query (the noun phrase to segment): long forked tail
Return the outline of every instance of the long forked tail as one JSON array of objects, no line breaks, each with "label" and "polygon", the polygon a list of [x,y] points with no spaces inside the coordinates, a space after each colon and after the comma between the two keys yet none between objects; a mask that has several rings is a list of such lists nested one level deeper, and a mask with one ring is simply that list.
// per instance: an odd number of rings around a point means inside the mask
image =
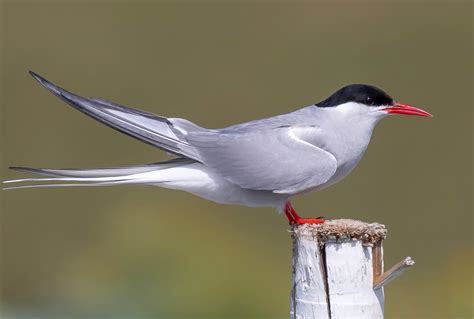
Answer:
[{"label": "long forked tail", "polygon": [[[15,186],[10,186],[2,189],[6,190],[26,188],[47,187],[89,186],[106,186],[126,184],[149,184],[161,182],[159,171],[169,168],[190,164],[196,161],[184,158],[178,158],[168,161],[139,166],[110,168],[84,169],[47,169],[20,167],[11,167],[11,169],[46,176],[43,178],[28,178],[3,181],[4,184],[15,184]],[[16,186],[18,183],[27,183],[22,185]]]}]

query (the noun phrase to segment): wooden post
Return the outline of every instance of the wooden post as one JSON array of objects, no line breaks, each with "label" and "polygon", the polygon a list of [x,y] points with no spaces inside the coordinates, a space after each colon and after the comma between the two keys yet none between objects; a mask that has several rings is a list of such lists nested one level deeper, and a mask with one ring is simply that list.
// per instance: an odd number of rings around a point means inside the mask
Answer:
[{"label": "wooden post", "polygon": [[292,288],[290,302],[290,319],[312,319],[359,318],[368,319],[383,318],[384,304],[384,295],[383,286],[398,276],[406,269],[415,264],[409,256],[386,272],[383,272],[383,249],[382,244],[387,232],[385,226],[377,223],[368,224],[360,221],[345,219],[327,221],[322,224],[306,224],[293,226],[291,231],[293,242],[293,257]]}]

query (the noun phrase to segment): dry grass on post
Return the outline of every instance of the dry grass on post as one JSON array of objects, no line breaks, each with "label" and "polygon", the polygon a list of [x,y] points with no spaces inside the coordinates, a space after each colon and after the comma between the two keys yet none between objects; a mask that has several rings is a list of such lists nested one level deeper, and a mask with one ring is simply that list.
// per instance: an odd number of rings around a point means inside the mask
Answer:
[{"label": "dry grass on post", "polygon": [[330,318],[364,318],[368,319],[383,318],[384,308],[384,294],[383,287],[415,263],[409,256],[385,272],[383,272],[383,249],[382,245],[387,233],[385,226],[377,223],[365,223],[360,221],[345,219],[327,221],[322,224],[313,224],[296,225],[292,227],[293,251],[293,262],[292,289],[290,301],[290,315],[291,319]]}]

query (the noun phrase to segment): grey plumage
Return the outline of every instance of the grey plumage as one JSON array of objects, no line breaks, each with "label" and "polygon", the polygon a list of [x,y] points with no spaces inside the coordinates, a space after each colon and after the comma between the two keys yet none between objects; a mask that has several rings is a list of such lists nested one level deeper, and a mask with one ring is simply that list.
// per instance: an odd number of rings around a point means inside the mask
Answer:
[{"label": "grey plumage", "polygon": [[[219,132],[194,132],[186,138],[198,151],[201,161],[208,167],[238,186],[249,189],[272,191],[278,193],[293,194],[323,184],[336,172],[337,162],[334,156],[324,150],[294,136],[289,132],[292,128],[271,126],[264,129],[240,132],[223,133]],[[291,174],[288,174],[287,168],[291,168]]]},{"label": "grey plumage", "polygon": [[[328,152],[289,133],[294,127],[315,129],[315,111],[313,106],[280,116],[245,123],[221,129],[211,130],[200,127],[186,120],[177,118],[171,119],[121,105],[101,99],[83,97],[67,91],[32,72],[33,77],[52,93],[83,113],[121,132],[174,154],[202,163],[238,186],[248,189],[271,191],[277,193],[293,194],[309,188],[315,187],[327,181],[336,172],[336,159]],[[119,174],[151,171],[150,167],[139,167],[124,169],[60,170],[22,169],[26,171],[52,176],[71,177],[104,177],[115,176]],[[292,174],[287,174],[287,167],[292,167]]]}]

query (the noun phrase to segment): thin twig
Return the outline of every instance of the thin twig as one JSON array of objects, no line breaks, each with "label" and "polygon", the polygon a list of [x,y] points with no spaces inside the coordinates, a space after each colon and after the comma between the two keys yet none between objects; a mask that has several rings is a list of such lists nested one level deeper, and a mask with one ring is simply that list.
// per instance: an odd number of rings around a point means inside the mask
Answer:
[{"label": "thin twig", "polygon": [[400,275],[408,268],[414,265],[416,263],[410,258],[412,257],[406,257],[405,259],[396,264],[377,278],[375,278],[374,283],[374,289],[377,289],[385,285],[396,278]]}]

